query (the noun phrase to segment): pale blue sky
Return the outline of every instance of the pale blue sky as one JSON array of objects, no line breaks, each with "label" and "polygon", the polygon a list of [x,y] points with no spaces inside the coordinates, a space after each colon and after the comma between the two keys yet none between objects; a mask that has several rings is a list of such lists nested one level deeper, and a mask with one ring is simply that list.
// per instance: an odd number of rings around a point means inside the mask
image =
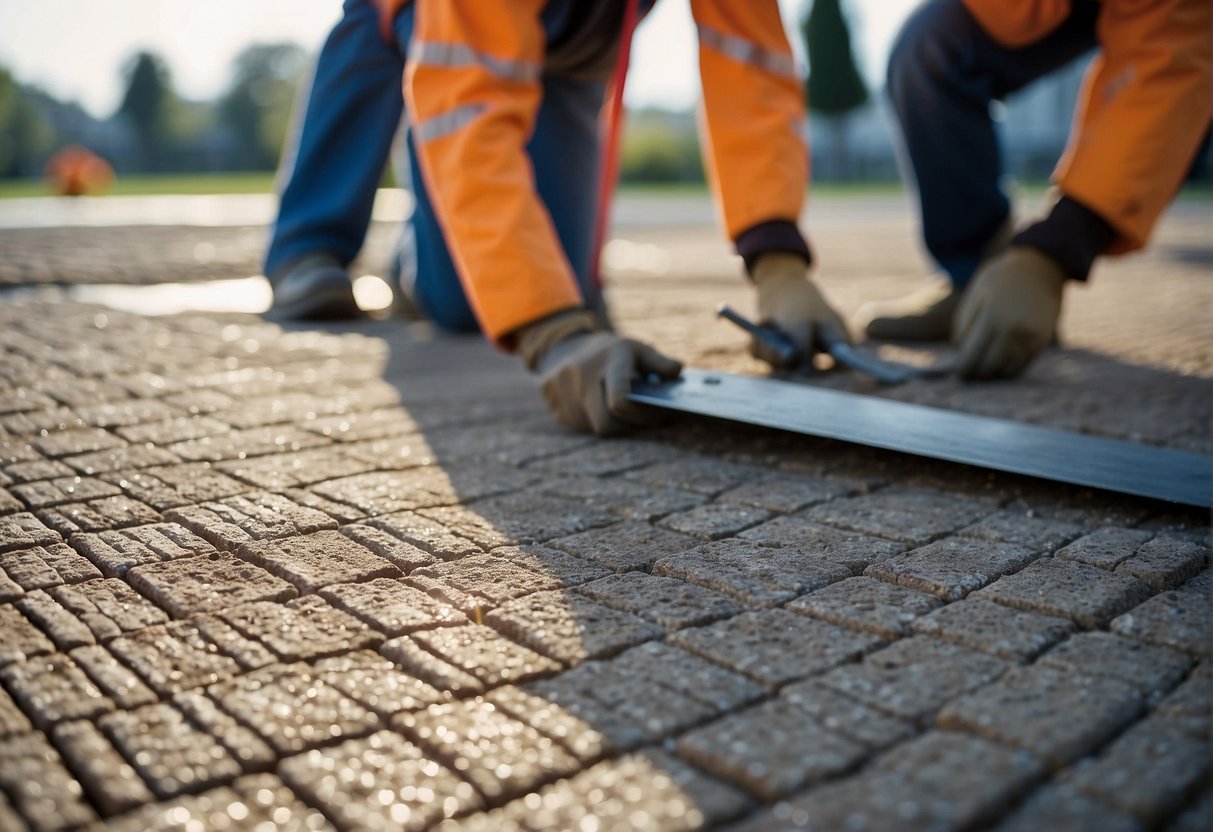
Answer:
[{"label": "pale blue sky", "polygon": [[[188,98],[212,98],[228,83],[231,60],[245,45],[257,41],[290,40],[315,50],[340,13],[339,0],[0,0],[0,60],[23,81],[40,85],[57,96],[80,101],[93,115],[104,116],[115,110],[121,94],[120,69],[127,57],[140,48],[151,48],[167,57],[178,90]],[[694,38],[686,0],[659,0],[656,10],[638,32],[633,54],[634,68],[628,83],[628,102],[634,106],[691,107],[697,96]],[[847,8],[856,25],[865,74],[873,81],[878,80],[890,40],[900,22],[918,0],[847,0]],[[779,0],[788,24],[795,23],[811,0]]]}]

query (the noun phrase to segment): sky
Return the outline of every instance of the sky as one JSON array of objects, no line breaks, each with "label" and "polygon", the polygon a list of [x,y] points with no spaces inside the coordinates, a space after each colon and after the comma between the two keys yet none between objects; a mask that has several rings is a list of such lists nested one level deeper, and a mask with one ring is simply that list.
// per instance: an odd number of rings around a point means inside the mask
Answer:
[{"label": "sky", "polygon": [[[189,99],[208,99],[221,94],[230,80],[231,59],[252,42],[293,41],[315,52],[340,14],[340,0],[0,0],[0,61],[22,82],[36,84],[61,99],[77,101],[96,117],[108,116],[117,108],[122,92],[122,67],[135,51],[148,48],[166,57],[179,93]],[[637,32],[627,90],[629,106],[692,107],[698,97],[695,41],[687,0],[661,0]],[[862,60],[861,69],[872,87],[878,87],[889,44],[900,23],[918,0],[844,0]],[[778,0],[790,33],[812,0]],[[798,37],[792,39],[799,60],[803,60]]]}]

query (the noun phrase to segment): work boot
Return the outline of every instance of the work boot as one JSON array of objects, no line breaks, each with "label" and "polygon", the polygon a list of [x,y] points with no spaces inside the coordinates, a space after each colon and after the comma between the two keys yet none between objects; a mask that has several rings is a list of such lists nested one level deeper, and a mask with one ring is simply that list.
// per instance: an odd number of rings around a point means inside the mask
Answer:
[{"label": "work boot", "polygon": [[291,262],[270,277],[274,300],[267,314],[270,319],[284,321],[313,320],[340,320],[360,317],[362,312],[355,301],[351,279],[347,271],[337,259],[326,253],[315,253]]},{"label": "work boot", "polygon": [[[861,307],[856,317],[857,327],[864,331],[869,339],[935,342],[945,342],[951,340],[954,317],[964,294],[964,289],[957,289],[949,280],[940,280],[905,297],[887,301],[870,302]],[[1014,223],[1008,218],[982,249],[982,265],[1006,250],[1014,233]]]}]

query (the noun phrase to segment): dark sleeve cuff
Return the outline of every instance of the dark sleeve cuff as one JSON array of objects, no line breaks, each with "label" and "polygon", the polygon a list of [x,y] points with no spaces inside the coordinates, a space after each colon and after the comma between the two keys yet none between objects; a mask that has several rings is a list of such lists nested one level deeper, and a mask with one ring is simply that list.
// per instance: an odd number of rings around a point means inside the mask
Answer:
[{"label": "dark sleeve cuff", "polygon": [[1062,197],[1054,206],[1047,217],[1018,233],[1012,240],[1012,245],[1027,246],[1038,249],[1057,262],[1068,278],[1085,282],[1096,257],[1109,247],[1118,237],[1116,230],[1101,217],[1080,203],[1067,197]]},{"label": "dark sleeve cuff", "polygon": [[795,223],[785,220],[772,220],[755,225],[738,235],[735,241],[736,251],[744,260],[747,273],[751,273],[754,264],[760,255],[774,251],[791,253],[802,256],[807,264],[812,264],[812,255],[808,245]]}]

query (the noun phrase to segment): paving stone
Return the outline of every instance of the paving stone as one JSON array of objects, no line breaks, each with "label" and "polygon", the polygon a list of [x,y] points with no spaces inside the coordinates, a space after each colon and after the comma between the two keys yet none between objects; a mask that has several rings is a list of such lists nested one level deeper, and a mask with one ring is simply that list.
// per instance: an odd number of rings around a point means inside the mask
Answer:
[{"label": "paving stone", "polygon": [[865,570],[865,575],[937,595],[947,601],[957,600],[1006,574],[1019,571],[1033,561],[1037,555],[1030,549],[1010,544],[1000,544],[956,538],[936,542],[872,565]]},{"label": "paving stone", "polygon": [[1056,769],[1092,751],[1114,735],[1140,713],[1144,700],[1138,691],[1125,683],[1106,677],[1089,676],[1040,666],[1013,669],[996,683],[952,702],[939,714],[939,726],[945,729],[968,731],[998,742],[1027,750]]},{"label": "paving stone", "polygon": [[183,713],[187,719],[215,738],[240,765],[243,770],[263,770],[272,767],[277,761],[277,754],[255,732],[239,723],[219,708],[215,701],[202,693],[194,691],[182,691],[172,696],[172,705]]},{"label": "paving stone", "polygon": [[[379,471],[364,473],[320,483],[312,489],[325,498],[355,506],[366,515],[375,516],[451,504],[470,497],[460,493],[449,472],[439,466],[423,466],[401,471]],[[530,481],[530,477],[513,471],[509,483],[489,491],[521,487]]]},{"label": "paving stone", "polygon": [[474,623],[463,626],[420,631],[412,634],[412,640],[450,664],[475,677],[488,688],[510,683],[516,683],[561,671],[561,664],[508,640],[491,628]]},{"label": "paving stone", "polygon": [[960,530],[957,534],[994,543],[1007,543],[1023,546],[1043,554],[1052,554],[1060,547],[1083,535],[1084,529],[1081,525],[1050,518],[1038,517],[1026,512],[1004,511],[989,516]]},{"label": "paving stone", "polygon": [[19,463],[30,462],[40,460],[41,456],[34,446],[27,442],[5,439],[0,439],[0,466],[8,467]]},{"label": "paving stone", "polygon": [[575,715],[563,707],[546,699],[515,686],[503,686],[484,695],[485,700],[506,714],[532,726],[545,736],[557,741],[582,764],[594,763],[616,749],[612,742],[591,723]]},{"label": "paving stone", "polygon": [[85,424],[96,427],[113,428],[161,420],[177,415],[176,409],[160,401],[149,399],[105,402],[77,407],[76,412]]},{"label": "paving stone", "polygon": [[75,471],[62,461],[39,458],[25,462],[15,463],[4,468],[3,473],[15,483],[23,483],[55,479],[73,476]]},{"label": "paving stone", "polygon": [[219,647],[220,651],[234,660],[245,670],[259,669],[275,663],[277,659],[274,653],[258,642],[248,638],[225,621],[214,615],[202,615],[193,617],[189,623],[195,625],[203,637]]},{"label": "paving stone", "polygon": [[[97,641],[92,629],[86,624],[62,606],[58,601],[43,590],[36,590],[25,595],[16,605],[17,609],[46,634],[58,649],[66,651],[83,645],[93,644]],[[31,644],[27,636],[24,644]]]},{"label": "paving stone", "polygon": [[248,490],[248,486],[222,473],[207,463],[189,463],[105,474],[101,478],[117,485],[129,496],[162,511],[187,505],[225,498]]},{"label": "paving stone", "polygon": [[121,494],[120,489],[113,484],[91,477],[70,476],[57,479],[29,483],[13,486],[10,490],[31,509],[35,510],[68,503],[77,503]]},{"label": "paving stone", "polygon": [[215,464],[218,469],[235,478],[267,491],[280,491],[284,489],[310,486],[323,481],[365,473],[371,468],[371,464],[329,447],[262,456],[246,459],[226,460]]},{"label": "paving stone", "polygon": [[579,587],[578,591],[603,604],[648,619],[670,630],[706,624],[739,613],[741,609],[726,595],[675,579],[632,572],[599,579]]},{"label": "paving stone", "polygon": [[82,786],[66,769],[59,754],[41,734],[26,734],[0,744],[0,788],[10,796],[14,807],[32,830],[60,830],[75,827],[96,820],[96,814],[84,798]]},{"label": "paving stone", "polygon": [[855,632],[781,610],[761,610],[748,612],[710,626],[679,631],[668,638],[671,643],[744,674],[765,685],[778,686],[792,680],[820,673],[839,664],[852,661],[884,644],[883,640],[872,634]]},{"label": "paving stone", "polygon": [[14,699],[41,730],[45,730],[56,722],[70,719],[89,718],[114,710],[114,705],[67,655],[60,654],[32,658],[0,668],[0,679]]},{"label": "paving stone", "polygon": [[245,635],[262,643],[283,661],[318,658],[378,645],[384,637],[362,622],[315,596],[305,596],[284,604],[266,601],[249,603],[222,612],[219,617]]},{"label": "paving stone", "polygon": [[887,715],[859,703],[822,685],[815,679],[808,679],[785,686],[780,692],[780,696],[796,707],[801,712],[831,731],[854,740],[871,751],[883,750],[913,735],[916,731],[912,724]]},{"label": "paving stone", "polygon": [[1201,658],[1208,658],[1213,652],[1208,633],[1213,632],[1213,609],[1210,604],[1211,590],[1211,575],[1205,571],[1175,590],[1163,592],[1114,619],[1110,627],[1116,633],[1151,643],[1175,648]]},{"label": "paving stone", "polygon": [[289,425],[276,425],[269,427],[258,427],[246,429],[238,429],[174,443],[168,446],[168,450],[185,460],[215,462],[302,450],[328,444],[327,439]]},{"label": "paving stone", "polygon": [[550,541],[550,546],[601,565],[613,571],[646,570],[657,560],[668,555],[686,550],[696,545],[695,539],[675,531],[659,528],[642,521],[626,521]]},{"label": "paving stone", "polygon": [[362,412],[354,411],[309,419],[303,426],[308,430],[330,438],[339,442],[359,442],[415,433],[419,428],[407,411],[401,408],[389,408]]},{"label": "paving stone", "polygon": [[1116,678],[1133,686],[1145,695],[1150,703],[1158,702],[1184,678],[1192,664],[1192,659],[1182,653],[1165,647],[1155,646],[1103,632],[1077,634],[1040,657],[1038,664],[1072,672]]},{"label": "paving stone", "polygon": [[131,443],[142,445],[147,444],[163,447],[179,442],[193,440],[230,431],[230,426],[211,417],[200,415],[174,417],[160,421],[144,423],[139,425],[118,427],[115,432]]},{"label": "paving stone", "polygon": [[268,493],[256,493],[174,510],[167,513],[166,518],[181,524],[218,547],[233,551],[249,541],[284,538],[310,534],[321,530],[337,528],[337,522],[319,511],[297,505],[285,497]]},{"label": "paving stone", "polygon": [[79,428],[79,429],[56,431],[31,438],[30,444],[48,457],[57,458],[121,447],[127,443],[120,438],[101,428]]},{"label": "paving stone", "polygon": [[140,596],[126,584],[119,580],[107,578],[51,588],[48,592],[62,607],[87,626],[97,640],[103,642],[122,634],[168,621],[167,616],[150,602]]},{"label": "paving stone", "polygon": [[481,807],[483,803],[471,786],[450,770],[434,761],[415,745],[391,731],[379,731],[365,738],[349,740],[333,748],[311,751],[284,761],[279,769],[282,777],[295,791],[314,804],[324,806],[329,814],[342,828],[366,830],[424,830],[437,821]]},{"label": "paving stone", "polygon": [[1111,574],[1094,566],[1059,558],[1038,560],[1014,575],[1006,575],[979,592],[978,597],[995,601],[1013,607],[1071,619],[1084,629],[1094,629],[1106,625],[1112,618],[1138,604],[1149,595],[1148,586],[1134,578]]},{"label": "paving stone", "polygon": [[484,621],[511,639],[533,649],[539,653],[567,664],[574,664],[589,659],[606,657],[634,645],[664,635],[664,629],[641,618],[612,609],[571,591],[560,590],[536,593],[511,601],[492,611],[486,617]]},{"label": "paving stone", "polygon": [[157,697],[143,682],[139,677],[117,662],[106,648],[98,645],[90,645],[73,649],[69,655],[104,693],[113,700],[119,709],[128,709],[155,702]]},{"label": "paving stone", "polygon": [[1118,564],[1127,559],[1143,545],[1153,537],[1153,532],[1111,527],[1098,529],[1059,550],[1057,556],[1064,559],[1077,561],[1108,570],[1114,569]]},{"label": "paving stone", "polygon": [[739,708],[764,696],[767,690],[746,676],[687,651],[659,641],[638,645],[607,661],[612,672],[630,680],[646,681],[650,690],[662,689],[709,706],[715,715]]},{"label": "paving stone", "polygon": [[154,704],[134,710],[117,712],[103,717],[99,722],[99,726],[137,771],[158,798],[165,799],[221,783],[243,773],[240,765],[214,737],[189,723],[181,713],[168,704]]},{"label": "paving stone", "polygon": [[51,642],[30,620],[25,617],[17,607],[5,604],[0,606],[0,632],[4,636],[0,644],[0,667],[15,662],[22,661],[27,658],[53,652],[55,647]]},{"label": "paving stone", "polygon": [[319,660],[313,665],[318,677],[367,708],[386,718],[405,710],[417,710],[448,699],[449,694],[401,670],[396,664],[371,651],[355,651],[342,655]]},{"label": "paving stone", "polygon": [[1132,817],[1089,798],[1069,786],[1049,784],[1034,793],[1010,817],[996,827],[999,832],[1039,832],[1043,830],[1065,830],[1069,832],[1143,832],[1143,827]]},{"label": "paving stone", "polygon": [[778,517],[739,534],[741,538],[758,542],[797,549],[820,558],[846,567],[855,574],[859,574],[870,564],[885,560],[907,550],[906,544],[824,526],[798,517]]},{"label": "paving stone", "polygon": [[372,518],[367,524],[380,529],[396,538],[416,546],[444,560],[450,560],[482,552],[481,547],[475,543],[450,531],[445,525],[432,519],[410,512]]},{"label": "paving stone", "polygon": [[91,533],[157,522],[161,519],[159,513],[144,504],[122,495],[81,503],[73,503],[37,511],[37,516],[49,527],[66,537],[81,533]]},{"label": "paving stone", "polygon": [[228,679],[241,672],[241,667],[234,659],[222,653],[217,645],[204,637],[194,622],[175,622],[166,626],[147,628],[114,640],[108,644],[110,650],[137,673],[158,693],[162,696]]},{"label": "paving stone", "polygon": [[0,687],[0,740],[30,731],[31,725],[28,719],[18,706],[4,690]]},{"label": "paving stone", "polygon": [[438,657],[407,636],[403,636],[388,641],[381,646],[380,652],[407,672],[437,689],[455,697],[474,696],[485,692],[485,686],[476,677]]},{"label": "paving stone", "polygon": [[865,747],[825,728],[786,700],[776,699],[741,711],[686,734],[677,743],[678,753],[690,762],[720,778],[740,785],[765,802],[778,799],[819,780],[840,775],[857,765],[867,754]]},{"label": "paving stone", "polygon": [[32,514],[23,512],[14,514],[0,515],[0,553],[37,546],[44,546],[60,542],[60,536],[46,526]]},{"label": "paving stone", "polygon": [[1066,783],[1106,804],[1133,815],[1150,827],[1156,827],[1183,807],[1209,780],[1211,753],[1209,738],[1202,740],[1187,735],[1175,724],[1162,719],[1149,718],[1132,726],[1094,759],[1078,764],[1066,779]]},{"label": "paving stone", "polygon": [[775,547],[741,540],[728,540],[705,544],[685,552],[660,559],[653,566],[653,574],[677,578],[738,597],[748,605],[773,606],[851,575],[849,569],[794,548]]},{"label": "paving stone", "polygon": [[243,558],[290,582],[303,593],[315,592],[322,587],[339,583],[349,583],[381,577],[395,577],[400,575],[399,568],[335,531],[321,531],[309,535],[276,540],[252,541],[240,547],[238,554]]},{"label": "paving stone", "polygon": [[76,377],[57,379],[39,384],[40,389],[64,405],[75,408],[97,403],[129,398],[129,394],[118,385],[113,383],[99,380]]},{"label": "paving stone", "polygon": [[104,816],[112,816],[154,801],[154,796],[132,768],[118,753],[107,739],[92,723],[85,721],[62,722],[53,729],[53,742],[71,767],[90,798]]},{"label": "paving stone", "polygon": [[346,525],[340,532],[360,545],[389,561],[406,574],[420,567],[432,565],[439,560],[436,556],[412,544],[396,538],[381,529],[366,525]]},{"label": "paving stone", "polygon": [[724,460],[688,455],[683,455],[678,458],[625,473],[623,477],[653,487],[671,487],[693,491],[709,495],[717,495],[743,482],[761,477],[767,472],[763,469],[730,462]]},{"label": "paving stone", "polygon": [[433,705],[424,711],[400,714],[392,719],[393,726],[472,783],[485,798],[495,801],[524,794],[547,782],[573,773],[579,769],[578,761],[561,746],[532,727],[500,711],[493,705],[480,699]]},{"label": "paving stone", "polygon": [[971,524],[992,512],[992,506],[985,501],[924,489],[888,488],[869,494],[837,500],[812,508],[804,514],[806,518],[842,528],[917,545],[922,545]]},{"label": "paving stone", "polygon": [[932,636],[953,642],[1015,662],[1026,662],[1073,633],[1076,627],[1065,619],[1028,612],[977,599],[970,599],[949,605],[914,621],[911,628],[915,634]]},{"label": "paving stone", "polygon": [[0,604],[6,604],[18,600],[24,595],[24,591],[20,585],[10,579],[0,567]]},{"label": "paving stone", "polygon": [[852,494],[854,489],[843,483],[818,477],[802,476],[765,476],[740,484],[718,496],[718,502],[752,506],[784,514],[788,514],[816,504]]},{"label": "paving stone", "polygon": [[227,554],[214,553],[135,567],[127,572],[127,579],[133,587],[156,603],[175,618],[185,618],[198,612],[213,612],[255,601],[286,601],[299,594],[290,584],[258,567]]},{"label": "paving stone", "polygon": [[180,458],[165,449],[148,444],[135,444],[77,455],[64,458],[62,462],[80,474],[91,475],[123,470],[168,465],[181,462]]},{"label": "paving stone", "polygon": [[0,416],[0,427],[14,438],[10,440],[4,433],[5,441],[0,442],[0,465],[6,464],[10,460],[19,460],[28,461],[38,456],[32,445],[23,441],[16,441],[15,437],[29,437],[35,434],[57,432],[86,427],[73,410],[69,408],[53,406],[47,409],[33,410]]},{"label": "paving stone", "polygon": [[294,754],[344,738],[364,735],[379,727],[376,715],[322,680],[305,664],[268,667],[211,687],[209,693],[225,711],[255,731],[280,755]]},{"label": "paving stone", "polygon": [[1178,722],[1192,735],[1199,738],[1213,737],[1213,664],[1205,662],[1196,667],[1189,675],[1187,679],[1162,701],[1155,712],[1158,717]]},{"label": "paving stone", "polygon": [[503,558],[538,574],[550,576],[559,582],[561,586],[569,587],[577,586],[611,574],[611,570],[588,560],[554,549],[541,546],[508,546],[493,549],[492,554],[496,557]]},{"label": "paving stone", "polygon": [[363,583],[329,586],[319,593],[334,605],[390,636],[395,636],[433,627],[459,625],[467,622],[466,616],[446,602],[394,579],[382,578]]},{"label": "paving stone", "polygon": [[671,487],[655,487],[617,477],[600,478],[585,476],[573,476],[542,483],[536,487],[543,493],[584,502],[593,506],[602,508],[621,518],[644,521],[652,521],[673,513],[686,510],[707,501],[708,497],[703,494]]},{"label": "paving stone", "polygon": [[566,453],[536,461],[528,467],[569,476],[585,476],[598,477],[620,473],[674,458],[677,453],[674,449],[658,443],[639,440],[624,439],[605,443],[597,443]]},{"label": "paving stone", "polygon": [[927,724],[935,713],[948,702],[997,679],[1009,667],[1005,661],[957,645],[920,637],[914,637],[898,641],[870,655],[861,663],[839,667],[821,677],[821,684],[868,706],[908,721]]},{"label": "paving stone", "polygon": [[208,542],[182,527],[172,523],[159,523],[140,527],[72,536],[71,546],[89,559],[108,577],[123,577],[131,567],[193,556],[214,554],[217,550]]},{"label": "paving stone", "polygon": [[406,580],[411,584],[467,612],[478,610],[486,611],[505,602],[532,592],[558,588],[562,583],[554,577],[526,569],[508,560],[490,555],[473,555],[462,559],[420,568],[411,573]]},{"label": "paving stone", "polygon": [[360,510],[345,504],[334,502],[312,492],[296,488],[288,488],[281,491],[282,496],[286,497],[298,505],[317,510],[337,521],[341,524],[360,522],[366,519],[366,515]]},{"label": "paving stone", "polygon": [[33,390],[26,388],[19,388],[15,390],[6,390],[0,397],[0,413],[17,413],[51,406],[55,403],[45,396]]},{"label": "paving stone", "polygon": [[605,511],[568,500],[535,494],[519,493],[480,501],[469,507],[447,506],[421,510],[421,514],[448,527],[452,531],[476,543],[485,549],[513,544],[542,543],[565,537],[612,522],[615,518]]},{"label": "paving stone", "polygon": [[604,832],[627,832],[638,829],[680,832],[702,829],[738,816],[749,806],[743,793],[683,763],[665,752],[651,750],[603,762],[569,779],[560,781],[509,805],[500,813],[487,813],[445,823],[436,828],[442,832],[472,832],[476,830],[508,830],[515,817],[525,819],[527,829],[592,829]]},{"label": "paving stone", "polygon": [[0,514],[20,512],[25,508],[23,502],[12,495],[8,489],[4,488],[0,488]]},{"label": "paving stone", "polygon": [[733,536],[770,518],[772,513],[764,509],[749,506],[721,503],[711,503],[665,517],[660,523],[667,528],[707,540],[716,540]]},{"label": "paving stone", "polygon": [[64,544],[57,543],[6,553],[0,560],[4,573],[24,590],[29,591],[48,588],[66,583],[76,583],[101,577],[100,573],[91,563]]},{"label": "paving stone", "polygon": [[934,596],[866,577],[852,577],[814,591],[787,604],[785,609],[821,619],[840,626],[871,632],[891,641],[909,633],[911,623],[940,606],[942,602]]},{"label": "paving stone", "polygon": [[1127,575],[1140,579],[1157,592],[1175,588],[1201,572],[1208,561],[1209,546],[1179,538],[1159,536],[1140,547],[1137,552],[1116,567],[1117,574]]}]

